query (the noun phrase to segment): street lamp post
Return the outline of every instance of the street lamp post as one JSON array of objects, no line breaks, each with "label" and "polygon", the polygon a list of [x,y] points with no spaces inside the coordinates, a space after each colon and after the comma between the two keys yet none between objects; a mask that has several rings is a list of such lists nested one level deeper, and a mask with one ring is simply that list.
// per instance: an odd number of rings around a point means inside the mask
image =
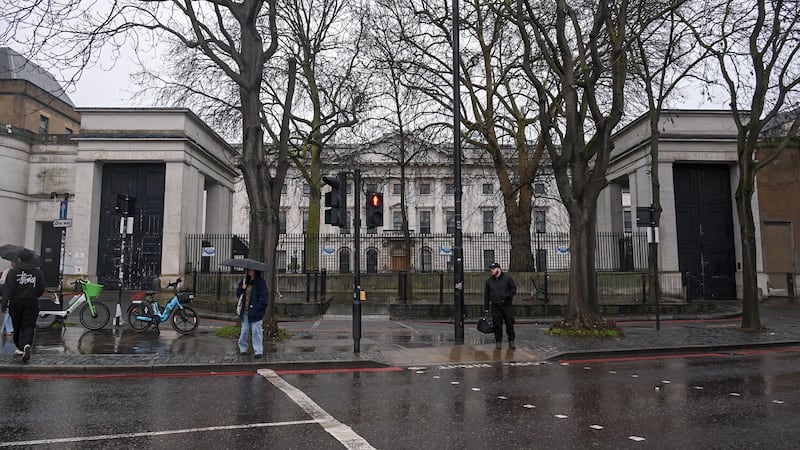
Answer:
[{"label": "street lamp post", "polygon": [[453,256],[454,260],[454,310],[455,340],[456,344],[464,344],[464,278],[463,255],[462,212],[461,152],[460,145],[460,89],[459,68],[460,64],[459,21],[459,0],[452,0],[452,28],[453,56],[452,60],[453,80],[453,129],[454,149],[453,153],[454,171],[454,219],[455,223]]}]

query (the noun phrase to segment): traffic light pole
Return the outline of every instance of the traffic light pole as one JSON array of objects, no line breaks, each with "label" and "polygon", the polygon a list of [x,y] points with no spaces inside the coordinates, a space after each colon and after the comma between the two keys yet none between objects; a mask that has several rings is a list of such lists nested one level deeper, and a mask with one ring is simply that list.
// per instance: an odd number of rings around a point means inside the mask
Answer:
[{"label": "traffic light pole", "polygon": [[459,14],[459,0],[452,0],[452,28],[453,56],[452,60],[453,82],[453,129],[454,149],[453,153],[454,167],[454,219],[455,223],[453,256],[454,260],[454,310],[455,344],[464,344],[464,278],[463,255],[462,212],[462,196],[460,130],[460,82],[459,75],[460,71]]},{"label": "traffic light pole", "polygon": [[355,169],[353,177],[354,219],[353,223],[354,243],[354,283],[353,306],[353,318],[352,320],[354,348],[354,353],[360,353],[361,325],[361,309],[360,266],[361,237],[360,230],[360,206],[361,184],[360,169]]}]

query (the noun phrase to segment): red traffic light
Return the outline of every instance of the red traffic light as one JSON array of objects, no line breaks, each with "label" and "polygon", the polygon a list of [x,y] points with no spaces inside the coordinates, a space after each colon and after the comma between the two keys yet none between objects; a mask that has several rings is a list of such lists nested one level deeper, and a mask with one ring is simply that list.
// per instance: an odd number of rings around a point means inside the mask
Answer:
[{"label": "red traffic light", "polygon": [[371,206],[377,208],[382,206],[382,194],[376,193],[374,193],[370,195],[370,197],[369,202]]}]

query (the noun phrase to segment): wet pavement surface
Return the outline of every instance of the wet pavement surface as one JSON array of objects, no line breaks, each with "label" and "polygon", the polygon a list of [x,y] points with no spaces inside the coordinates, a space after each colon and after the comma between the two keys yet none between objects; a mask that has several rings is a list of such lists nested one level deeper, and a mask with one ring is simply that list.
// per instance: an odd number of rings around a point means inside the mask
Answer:
[{"label": "wet pavement surface", "polygon": [[800,409],[800,347],[792,350],[771,348],[695,358],[678,355],[662,360],[633,359],[628,361],[554,362],[494,362],[484,364],[338,370],[262,370],[258,372],[104,375],[76,377],[44,375],[40,378],[17,375],[0,376],[4,418],[0,423],[0,447],[69,449],[116,448],[337,448],[360,449],[473,448],[604,448],[613,449],[642,448],[754,448],[797,449],[796,427]]},{"label": "wet pavement surface", "polygon": [[200,311],[202,317],[198,331],[191,335],[180,335],[165,323],[159,335],[153,331],[137,332],[126,325],[116,326],[108,325],[101,331],[88,331],[70,317],[66,327],[37,331],[32,360],[25,364],[15,355],[11,337],[3,336],[0,372],[76,372],[200,370],[254,370],[260,367],[276,367],[284,365],[332,365],[371,366],[382,364],[398,366],[545,361],[569,356],[576,357],[592,355],[685,352],[800,344],[800,305],[784,302],[765,303],[761,305],[762,321],[766,329],[759,334],[739,331],[740,318],[730,316],[738,310],[736,304],[730,304],[723,314],[705,316],[691,320],[663,320],[661,330],[657,332],[653,321],[619,321],[626,333],[625,337],[594,339],[557,337],[545,334],[548,324],[523,319],[517,325],[517,349],[494,350],[494,336],[478,333],[474,323],[466,323],[464,345],[454,344],[454,327],[452,323],[417,321],[397,321],[363,318],[360,354],[353,353],[352,322],[339,316],[332,320],[289,321],[280,323],[290,337],[280,342],[266,343],[264,359],[254,359],[252,355],[240,356],[234,339],[217,336],[217,330],[222,326],[232,324],[232,317]]}]

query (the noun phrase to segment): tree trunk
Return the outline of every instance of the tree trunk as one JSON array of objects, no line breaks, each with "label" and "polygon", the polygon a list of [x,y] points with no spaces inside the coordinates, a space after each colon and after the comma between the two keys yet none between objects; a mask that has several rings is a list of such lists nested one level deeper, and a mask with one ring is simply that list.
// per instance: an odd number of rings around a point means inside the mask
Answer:
[{"label": "tree trunk", "polygon": [[[311,144],[311,161],[309,173],[309,202],[308,217],[306,229],[305,246],[305,268],[310,271],[315,271],[319,269],[320,248],[319,247],[321,222],[321,187],[322,183],[321,164],[321,146],[317,144]],[[320,137],[318,132],[312,132],[312,141]]]},{"label": "tree trunk", "polygon": [[756,258],[756,249],[755,226],[753,218],[752,202],[753,190],[750,174],[745,172],[750,168],[745,165],[740,165],[740,181],[736,196],[737,211],[740,225],[742,252],[742,277],[743,287],[742,295],[743,305],[742,328],[753,331],[759,331],[761,327],[759,307]]},{"label": "tree trunk", "polygon": [[596,244],[596,206],[590,203],[582,206],[579,210],[579,214],[571,214],[570,223],[570,271],[568,300],[566,320],[574,320],[599,319],[595,262]]},{"label": "tree trunk", "polygon": [[515,272],[531,272],[535,270],[534,257],[533,259],[531,232],[531,219],[532,207],[523,205],[516,207],[510,207],[507,203],[506,208],[506,215],[511,241],[511,249],[510,260],[508,270]]}]

